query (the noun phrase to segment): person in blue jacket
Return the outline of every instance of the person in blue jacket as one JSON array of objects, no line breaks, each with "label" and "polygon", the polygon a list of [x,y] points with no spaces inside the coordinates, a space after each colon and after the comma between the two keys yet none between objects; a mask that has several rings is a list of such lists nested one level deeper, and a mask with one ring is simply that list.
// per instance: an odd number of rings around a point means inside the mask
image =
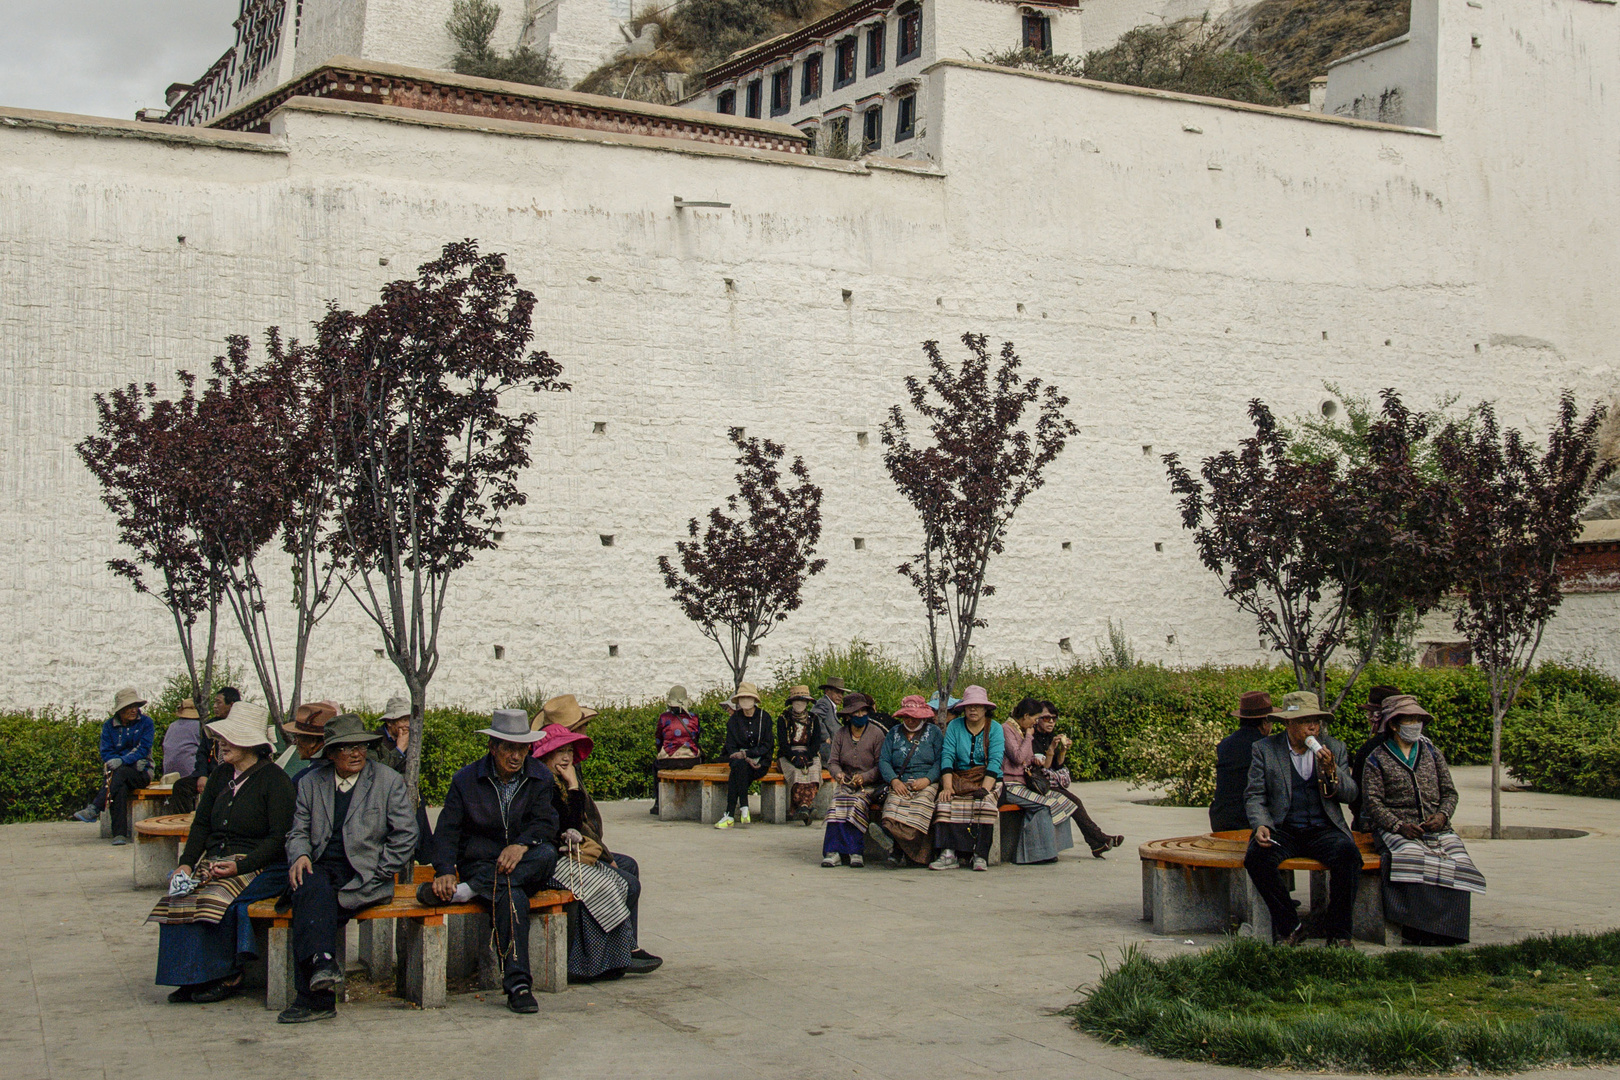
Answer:
[{"label": "person in blue jacket", "polygon": [[76,820],[89,823],[97,821],[102,810],[109,809],[111,816],[112,845],[126,845],[130,840],[129,795],[150,783],[152,772],[151,756],[155,735],[154,721],[142,710],[147,701],[133,688],[124,688],[116,694],[113,714],[102,724],[99,749],[103,770],[103,783],[91,803],[73,815]]}]

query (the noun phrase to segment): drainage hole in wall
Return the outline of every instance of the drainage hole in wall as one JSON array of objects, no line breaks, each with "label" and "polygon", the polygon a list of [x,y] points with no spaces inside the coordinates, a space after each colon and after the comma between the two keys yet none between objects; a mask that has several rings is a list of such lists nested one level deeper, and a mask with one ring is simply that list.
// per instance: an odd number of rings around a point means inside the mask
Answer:
[{"label": "drainage hole in wall", "polygon": [[847,304],[851,303],[853,295],[852,290],[848,289],[842,289],[842,299]]},{"label": "drainage hole in wall", "polygon": [[1061,542],[1061,551],[1072,551],[1072,542],[1068,541]]},{"label": "drainage hole in wall", "polygon": [[611,534],[600,534],[600,540],[603,547],[610,547],[614,546],[615,535]]},{"label": "drainage hole in wall", "polygon": [[610,644],[608,647],[608,656],[611,658],[615,658],[619,656],[619,646],[615,644]]},{"label": "drainage hole in wall", "polygon": [[504,540],[505,535],[505,531],[495,531],[491,534],[493,540],[498,543]]},{"label": "drainage hole in wall", "polygon": [[1215,221],[1215,228],[1219,230],[1223,228],[1221,219],[1217,218]]},{"label": "drainage hole in wall", "polygon": [[853,545],[855,550],[865,550],[865,538],[857,537],[853,539]]},{"label": "drainage hole in wall", "polygon": [[1016,309],[1019,314],[1023,314],[1027,311],[1024,303],[1017,303]]},{"label": "drainage hole in wall", "polygon": [[756,657],[760,655],[760,646],[757,644],[750,644],[747,649],[747,655],[751,657]]},{"label": "drainage hole in wall", "polygon": [[1151,444],[1142,444],[1141,448],[1143,456],[1151,456],[1152,454],[1153,448]]},{"label": "drainage hole in wall", "polygon": [[504,660],[505,656],[505,651],[504,646],[496,645],[493,648],[494,658],[497,660]]},{"label": "drainage hole in wall", "polygon": [[384,657],[385,654],[383,649],[375,649],[374,652],[375,657],[380,659]]},{"label": "drainage hole in wall", "polygon": [[1058,646],[1061,652],[1068,653],[1072,653],[1073,649],[1071,639],[1067,637],[1059,639]]},{"label": "drainage hole in wall", "polygon": [[1164,546],[1162,542],[1154,542],[1154,550],[1157,552],[1163,552]]},{"label": "drainage hole in wall", "polygon": [[856,433],[857,442],[859,446],[867,446],[869,443],[869,432],[861,431]]},{"label": "drainage hole in wall", "polygon": [[605,434],[607,430],[607,422],[598,421],[593,423],[593,434]]}]

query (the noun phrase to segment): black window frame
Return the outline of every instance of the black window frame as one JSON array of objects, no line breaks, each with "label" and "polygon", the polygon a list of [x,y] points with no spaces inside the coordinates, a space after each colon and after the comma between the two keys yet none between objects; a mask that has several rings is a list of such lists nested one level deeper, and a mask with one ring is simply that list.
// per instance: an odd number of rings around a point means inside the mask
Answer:
[{"label": "black window frame", "polygon": [[793,68],[788,66],[771,73],[771,83],[770,116],[774,118],[789,113],[793,106],[792,83]]},{"label": "black window frame", "polygon": [[800,81],[800,104],[818,99],[821,95],[824,73],[824,53],[817,52],[807,55],[804,61]]},{"label": "black window frame", "polygon": [[1023,15],[1023,49],[1036,51],[1044,55],[1052,55],[1052,41],[1049,17],[1043,13],[1026,11]]},{"label": "black window frame", "polygon": [[[850,35],[838,41],[835,46],[835,53],[833,86],[835,90],[853,84],[858,76],[858,62],[859,44],[857,35]],[[843,75],[846,55],[848,62],[848,76]]]},{"label": "black window frame", "polygon": [[874,152],[882,147],[882,116],[883,110],[881,105],[875,105],[863,110],[863,128],[862,153],[869,153]]},{"label": "black window frame", "polygon": [[747,84],[745,102],[746,118],[761,119],[763,107],[763,78],[755,78]]},{"label": "black window frame", "polygon": [[866,28],[866,57],[865,76],[871,76],[885,71],[886,53],[887,22],[880,22]]},{"label": "black window frame", "polygon": [[736,90],[732,88],[718,92],[716,100],[716,112],[723,114],[736,115],[736,101],[737,97]]},{"label": "black window frame", "polygon": [[916,92],[903,95],[897,99],[894,142],[898,143],[912,139],[916,133]]},{"label": "black window frame", "polygon": [[[922,48],[921,6],[912,5],[901,10],[897,22],[896,45],[896,67],[921,57]],[[905,49],[908,33],[914,34],[914,41],[910,50]]]},{"label": "black window frame", "polygon": [[827,132],[829,142],[841,132],[843,141],[847,146],[849,139],[850,116],[846,115],[833,117],[823,122],[823,130]]}]

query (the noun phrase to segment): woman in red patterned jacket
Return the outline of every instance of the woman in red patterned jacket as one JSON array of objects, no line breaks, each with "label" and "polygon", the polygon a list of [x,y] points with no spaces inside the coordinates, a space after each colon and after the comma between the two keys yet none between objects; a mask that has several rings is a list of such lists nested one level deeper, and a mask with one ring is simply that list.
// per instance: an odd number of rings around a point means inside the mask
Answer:
[{"label": "woman in red patterned jacket", "polygon": [[657,815],[659,811],[657,772],[661,770],[687,769],[702,763],[702,756],[699,742],[702,721],[690,710],[693,703],[684,687],[678,685],[671,688],[667,695],[667,709],[658,719],[655,730],[655,758],[651,768],[654,796],[651,814]]}]

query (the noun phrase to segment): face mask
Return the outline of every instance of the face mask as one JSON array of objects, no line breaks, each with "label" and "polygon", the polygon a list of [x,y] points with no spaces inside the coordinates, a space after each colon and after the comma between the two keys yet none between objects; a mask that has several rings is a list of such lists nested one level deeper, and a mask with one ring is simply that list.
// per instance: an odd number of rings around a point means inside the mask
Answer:
[{"label": "face mask", "polygon": [[1421,736],[1423,729],[1423,722],[1408,722],[1397,725],[1400,739],[1409,744],[1415,743]]},{"label": "face mask", "polygon": [[862,729],[867,724],[869,717],[856,715],[850,718],[850,723],[853,728],[858,729]]}]

